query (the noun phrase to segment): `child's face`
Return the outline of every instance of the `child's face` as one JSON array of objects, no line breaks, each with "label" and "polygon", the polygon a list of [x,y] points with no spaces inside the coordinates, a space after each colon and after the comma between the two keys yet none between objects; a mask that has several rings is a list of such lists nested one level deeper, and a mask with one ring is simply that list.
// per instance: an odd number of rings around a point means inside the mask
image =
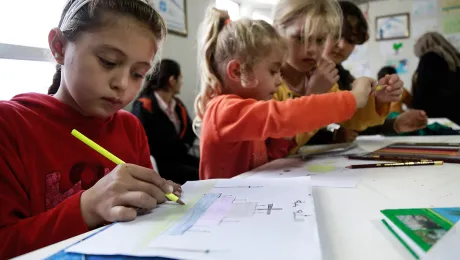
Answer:
[{"label": "child's face", "polygon": [[272,99],[273,95],[277,90],[277,89],[282,83],[281,75],[280,71],[283,61],[284,55],[280,53],[273,51],[271,55],[257,63],[250,74],[249,86],[243,87],[238,90],[239,93],[234,93],[244,98],[250,98],[258,100],[268,100]]},{"label": "child's face", "polygon": [[329,37],[327,45],[331,47],[326,47],[324,51],[324,56],[329,59],[333,61],[337,64],[339,64],[348,59],[351,54],[353,51],[356,45],[350,43],[346,40],[343,38],[337,41]]},{"label": "child's face", "polygon": [[122,16],[108,26],[92,32],[81,33],[75,42],[68,42],[65,47],[64,61],[62,79],[68,94],[64,101],[87,116],[104,117],[110,116],[127,105],[136,95],[141,86],[144,77],[151,67],[151,62],[157,50],[157,44],[150,30],[132,18]]},{"label": "child's face", "polygon": [[180,75],[176,78],[178,79],[174,79],[171,85],[171,88],[173,92],[175,95],[179,94],[182,86],[183,80],[183,79],[182,75]]},{"label": "child's face", "polygon": [[324,49],[325,41],[325,36],[321,35],[313,35],[307,38],[303,36],[304,31],[305,17],[301,16],[293,21],[290,25],[286,26],[280,33],[287,39],[288,44],[288,48],[287,63],[298,71],[307,73],[313,70],[320,59]]}]

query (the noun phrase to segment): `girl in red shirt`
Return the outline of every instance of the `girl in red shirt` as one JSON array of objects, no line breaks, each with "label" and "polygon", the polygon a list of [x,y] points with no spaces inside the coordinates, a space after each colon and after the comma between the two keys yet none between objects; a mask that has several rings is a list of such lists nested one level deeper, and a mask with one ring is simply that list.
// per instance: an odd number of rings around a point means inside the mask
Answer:
[{"label": "girl in red shirt", "polygon": [[[51,30],[48,37],[51,52],[59,65],[50,90],[55,95],[29,94],[18,95],[11,100],[0,102],[0,242],[0,259],[8,259],[80,234],[109,222],[133,220],[137,214],[135,208],[152,209],[158,204],[165,201],[165,192],[173,192],[173,186],[152,170],[147,140],[143,128],[134,116],[122,110],[136,95],[166,34],[165,23],[159,14],[144,0],[72,0],[67,3],[58,27]],[[72,128],[78,130],[128,163],[117,167],[111,162],[91,149],[71,135]]]}]

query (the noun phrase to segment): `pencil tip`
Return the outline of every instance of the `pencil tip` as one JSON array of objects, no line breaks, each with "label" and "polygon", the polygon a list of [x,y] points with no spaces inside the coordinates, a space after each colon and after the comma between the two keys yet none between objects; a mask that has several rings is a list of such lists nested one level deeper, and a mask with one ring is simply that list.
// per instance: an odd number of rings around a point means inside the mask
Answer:
[{"label": "pencil tip", "polygon": [[185,205],[185,204],[182,200],[178,199],[176,202],[181,205]]}]

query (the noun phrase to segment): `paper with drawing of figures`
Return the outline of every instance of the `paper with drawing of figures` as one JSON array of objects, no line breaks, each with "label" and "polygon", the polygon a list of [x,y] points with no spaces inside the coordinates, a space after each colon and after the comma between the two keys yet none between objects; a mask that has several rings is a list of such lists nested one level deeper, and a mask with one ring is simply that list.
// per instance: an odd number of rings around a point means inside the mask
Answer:
[{"label": "paper with drawing of figures", "polygon": [[143,216],[132,222],[116,224],[93,237],[71,247],[66,251],[83,254],[149,256],[158,256],[185,259],[321,259],[321,254],[314,208],[309,178],[300,177],[285,179],[237,179],[188,182],[183,187],[185,206],[168,203],[161,205],[150,214]]}]

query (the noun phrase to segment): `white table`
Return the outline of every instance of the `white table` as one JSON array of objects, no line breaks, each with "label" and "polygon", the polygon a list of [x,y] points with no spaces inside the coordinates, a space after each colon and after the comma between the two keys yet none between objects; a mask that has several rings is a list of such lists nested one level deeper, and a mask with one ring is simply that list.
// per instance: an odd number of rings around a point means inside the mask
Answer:
[{"label": "white table", "polygon": [[[365,174],[355,189],[314,187],[314,196],[319,232],[323,254],[325,260],[363,260],[368,259],[381,260],[410,260],[414,259],[389,231],[380,222],[382,215],[379,211],[386,208],[417,207],[443,207],[460,206],[460,165],[454,164],[447,164],[437,167],[422,167],[400,168],[401,170],[376,169]],[[384,146],[393,142],[412,141],[429,142],[460,142],[460,136],[439,136],[437,137],[403,137],[387,138],[383,140],[362,140],[358,141],[359,146],[365,150],[372,151]],[[41,259],[59,251],[92,233],[87,233],[22,256],[16,259]]]}]

